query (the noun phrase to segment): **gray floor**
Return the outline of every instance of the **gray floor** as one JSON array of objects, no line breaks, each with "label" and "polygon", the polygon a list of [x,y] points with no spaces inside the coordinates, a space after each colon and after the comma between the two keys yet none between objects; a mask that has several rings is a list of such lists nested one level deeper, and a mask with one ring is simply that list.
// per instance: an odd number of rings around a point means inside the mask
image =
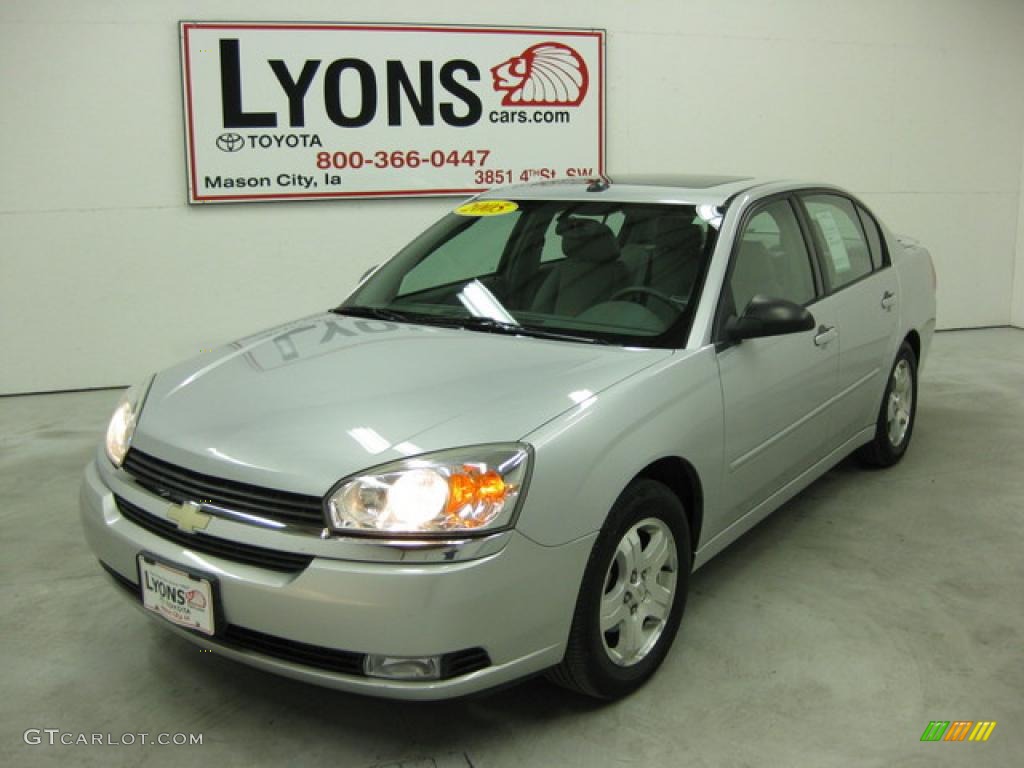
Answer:
[{"label": "gray floor", "polygon": [[[350,696],[273,677],[207,654],[160,630],[118,596],[81,541],[76,510],[77,482],[119,393],[107,392],[0,399],[0,539],[3,685],[0,703],[0,763],[7,765],[218,765],[440,766],[830,766],[1019,765],[1024,749],[1024,472],[1024,331],[1002,329],[939,334],[924,380],[914,444],[900,467],[872,473],[845,462],[695,575],[684,627],[660,674],[641,692],[618,704],[595,706],[536,679],[484,698],[440,704],[404,705]],[[202,732],[203,746],[27,746],[22,740],[29,727],[71,733]],[[918,742],[929,720],[997,720],[988,744]]]}]

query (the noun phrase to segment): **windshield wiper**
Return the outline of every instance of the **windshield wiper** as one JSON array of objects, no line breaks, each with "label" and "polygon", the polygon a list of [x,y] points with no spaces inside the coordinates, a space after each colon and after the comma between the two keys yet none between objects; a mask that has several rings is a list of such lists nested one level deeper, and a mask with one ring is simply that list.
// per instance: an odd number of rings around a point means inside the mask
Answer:
[{"label": "windshield wiper", "polygon": [[394,322],[402,322],[493,333],[505,335],[515,335],[564,341],[581,342],[606,345],[610,343],[603,339],[549,330],[534,326],[527,326],[505,322],[491,318],[469,316],[463,317],[441,316],[382,307],[357,305],[355,306],[339,306],[330,311],[336,314]]},{"label": "windshield wiper", "polygon": [[507,335],[516,335],[537,338],[590,343],[606,345],[610,343],[603,339],[549,330],[535,326],[526,326],[518,324],[505,322],[486,317],[468,317],[449,320],[451,325],[460,327],[470,330],[489,332]]},{"label": "windshield wiper", "polygon": [[331,309],[332,313],[349,316],[366,318],[396,322],[422,322],[433,318],[429,316],[381,307],[364,306],[360,305],[354,306],[342,306]]}]

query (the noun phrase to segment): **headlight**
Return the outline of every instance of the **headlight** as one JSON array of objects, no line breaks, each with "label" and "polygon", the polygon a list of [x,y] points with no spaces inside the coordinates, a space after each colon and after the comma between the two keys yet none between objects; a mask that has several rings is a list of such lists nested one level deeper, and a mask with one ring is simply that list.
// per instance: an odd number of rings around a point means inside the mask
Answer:
[{"label": "headlight", "polygon": [[358,532],[396,534],[434,535],[488,532],[511,525],[528,479],[530,453],[527,446],[519,444],[482,446],[438,452],[385,465],[342,481],[328,497],[327,504],[330,524],[336,531],[345,533]]},{"label": "headlight", "polygon": [[120,467],[129,448],[138,418],[152,379],[152,377],[143,384],[131,387],[125,392],[115,409],[107,430],[105,440],[105,445],[107,456],[115,466]]}]

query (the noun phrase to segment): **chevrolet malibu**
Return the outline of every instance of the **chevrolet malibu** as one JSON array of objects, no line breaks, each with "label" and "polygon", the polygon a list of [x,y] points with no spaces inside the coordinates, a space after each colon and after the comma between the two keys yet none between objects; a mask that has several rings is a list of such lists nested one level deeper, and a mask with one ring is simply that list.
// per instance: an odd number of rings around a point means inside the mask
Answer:
[{"label": "chevrolet malibu", "polygon": [[104,569],[143,612],[199,646],[267,671],[344,690],[405,700],[462,696],[543,671],[564,686],[601,699],[621,697],[641,686],[666,658],[681,623],[690,573],[850,453],[877,467],[898,463],[912,440],[919,374],[935,327],[935,274],[926,249],[896,236],[856,197],[834,186],[692,176],[577,180],[500,189],[461,205],[369,274],[337,308],[229,344],[157,374],[124,394],[82,485],[80,504],[85,535]]}]

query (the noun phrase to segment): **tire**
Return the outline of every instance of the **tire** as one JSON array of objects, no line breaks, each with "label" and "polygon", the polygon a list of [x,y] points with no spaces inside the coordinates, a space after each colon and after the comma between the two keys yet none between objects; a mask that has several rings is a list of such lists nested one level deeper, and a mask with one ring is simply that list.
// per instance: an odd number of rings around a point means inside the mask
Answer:
[{"label": "tire", "polygon": [[[549,679],[564,687],[600,699],[617,699],[634,692],[652,676],[668,653],[677,632],[684,611],[689,576],[692,564],[689,529],[683,507],[678,497],[663,484],[649,479],[639,479],[630,484],[617,499],[588,559],[573,618],[566,654],[561,664],[548,672]],[[607,618],[602,632],[602,607]]]},{"label": "tire", "polygon": [[859,448],[855,455],[863,464],[876,467],[889,467],[900,461],[908,448],[912,435],[916,414],[918,383],[916,354],[908,343],[903,341],[891,369],[877,419],[875,436],[872,441]]}]

